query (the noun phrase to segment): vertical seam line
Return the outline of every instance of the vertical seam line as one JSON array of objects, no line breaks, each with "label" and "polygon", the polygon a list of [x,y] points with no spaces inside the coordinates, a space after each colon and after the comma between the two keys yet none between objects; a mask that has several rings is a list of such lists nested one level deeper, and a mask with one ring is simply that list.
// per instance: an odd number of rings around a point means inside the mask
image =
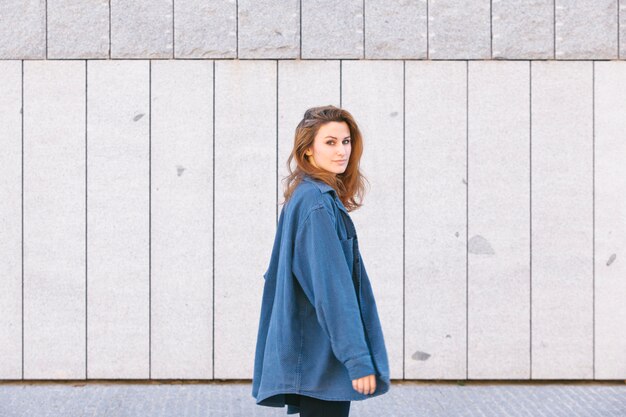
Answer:
[{"label": "vertical seam line", "polygon": [[46,0],[45,5],[45,58],[47,61],[48,57],[48,4],[47,0]]},{"label": "vertical seam line", "polygon": [[556,0],[553,0],[553,59],[556,59]]},{"label": "vertical seam line", "polygon": [[366,5],[365,0],[363,0],[362,3],[362,34],[363,54],[363,58],[364,60],[366,56],[365,51],[365,3]]},{"label": "vertical seam line", "polygon": [[111,58],[111,16],[111,0],[108,1],[109,9],[109,20],[108,24],[109,28],[109,43],[108,48],[109,46],[108,56],[110,60]]},{"label": "vertical seam line", "polygon": [[149,185],[148,189],[149,193],[149,199],[148,204],[149,208],[148,227],[149,246],[148,259],[149,296],[149,312],[148,316],[149,320],[149,347],[148,351],[149,355],[149,379],[152,379],[151,371],[152,359],[151,352],[152,354],[152,324],[151,320],[152,316],[151,295],[152,285],[151,281],[152,269],[152,225],[151,219],[152,215],[151,211],[152,205],[152,197],[151,193],[152,189],[152,152],[151,148],[152,142],[151,138],[152,116],[152,110],[151,106],[152,100],[152,60],[149,60],[149,112],[149,165],[148,167]]},{"label": "vertical seam line", "polygon": [[85,58],[85,379],[88,379],[88,309],[88,60]]},{"label": "vertical seam line", "polygon": [[213,118],[212,123],[213,136],[212,141],[213,141],[212,168],[212,278],[212,321],[212,335],[211,339],[212,343],[212,379],[215,379],[215,142],[215,114],[216,92],[216,61],[213,59],[213,75],[212,80],[213,86],[212,99],[213,103],[212,114]]},{"label": "vertical seam line", "polygon": [[532,298],[532,274],[533,270],[532,257],[532,195],[532,114],[533,110],[532,103],[532,60],[529,60],[529,140],[529,329],[530,333],[529,344],[529,377],[532,381],[532,355],[533,351],[532,347],[533,337],[532,314],[533,299]]},{"label": "vertical seam line", "polygon": [[278,134],[278,115],[279,107],[278,103],[279,85],[279,74],[280,66],[277,58],[276,63],[276,142],[275,161],[275,171],[276,175],[274,179],[274,186],[276,190],[276,197],[274,201],[274,214],[276,225],[275,227],[278,227],[278,143],[279,139]]},{"label": "vertical seam line", "polygon": [[342,82],[343,77],[342,70],[342,64],[343,60],[341,59],[339,59],[339,103],[339,107],[342,108],[342,91],[343,87]]},{"label": "vertical seam line", "polygon": [[492,0],[490,0],[490,59],[493,59],[493,9]]},{"label": "vertical seam line", "polygon": [[21,298],[22,318],[22,363],[21,365],[22,379],[24,379],[24,61],[22,58],[21,63],[21,149],[21,224],[21,268],[22,290]]},{"label": "vertical seam line", "polygon": [[592,61],[592,377],[595,381],[596,375],[595,369],[596,361],[596,345],[595,300],[596,296],[595,273],[595,260],[596,256],[595,243],[596,242],[595,233],[596,229],[595,224],[595,204],[596,200],[595,195],[595,113],[595,61]]},{"label": "vertical seam line", "polygon": [[406,241],[405,237],[406,229],[406,177],[406,166],[405,162],[406,156],[406,60],[403,60],[403,158],[402,165],[403,179],[402,183],[403,187],[402,206],[402,264],[403,290],[402,294],[403,298],[403,327],[403,347],[402,345],[403,352],[402,356],[403,360],[402,365],[403,367],[402,378],[405,379],[406,357],[405,349],[406,343],[406,301],[405,303],[406,295]]},{"label": "vertical seam line", "polygon": [[469,379],[469,334],[468,330],[469,322],[469,278],[468,255],[468,243],[469,221],[469,142],[469,61],[466,59],[466,115],[465,113],[466,118],[465,122],[466,134],[466,184],[466,216],[465,253],[466,269],[465,273],[466,277],[466,336],[466,379]]}]

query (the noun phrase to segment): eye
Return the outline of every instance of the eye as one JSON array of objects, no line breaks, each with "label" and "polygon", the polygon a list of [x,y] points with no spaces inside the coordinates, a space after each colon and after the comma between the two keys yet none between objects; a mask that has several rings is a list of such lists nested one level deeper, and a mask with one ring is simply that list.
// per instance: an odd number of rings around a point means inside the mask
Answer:
[{"label": "eye", "polygon": [[344,141],[346,144],[351,143],[351,140],[349,139],[345,139]]}]

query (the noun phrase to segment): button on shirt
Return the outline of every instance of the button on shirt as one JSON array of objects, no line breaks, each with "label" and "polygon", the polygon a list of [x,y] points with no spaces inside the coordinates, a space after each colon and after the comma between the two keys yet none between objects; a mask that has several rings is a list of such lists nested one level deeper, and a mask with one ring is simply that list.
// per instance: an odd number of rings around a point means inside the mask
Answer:
[{"label": "button on shirt", "polygon": [[[252,395],[258,405],[281,407],[286,405],[286,394],[301,394],[325,400],[344,401],[362,400],[386,393],[390,387],[388,359],[383,334],[371,285],[358,246],[356,231],[347,210],[332,187],[321,181],[305,175],[281,210],[268,269],[263,275],[264,284],[255,355]],[[352,380],[372,374],[376,377],[376,391],[372,394],[361,394],[352,387]],[[299,412],[298,406],[288,405],[288,414]]]}]

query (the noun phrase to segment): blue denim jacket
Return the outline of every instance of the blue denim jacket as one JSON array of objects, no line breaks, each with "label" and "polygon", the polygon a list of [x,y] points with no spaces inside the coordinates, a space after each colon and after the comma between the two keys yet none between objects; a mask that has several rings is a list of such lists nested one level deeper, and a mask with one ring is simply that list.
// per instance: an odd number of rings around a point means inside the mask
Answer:
[{"label": "blue denim jacket", "polygon": [[[263,275],[264,285],[256,346],[252,392],[258,406],[285,407],[286,394],[300,394],[326,400],[345,401],[362,400],[386,393],[390,387],[388,359],[383,334],[371,285],[358,246],[356,230],[347,210],[332,187],[309,176],[305,175],[281,210],[268,269]],[[376,376],[376,391],[370,395],[362,394],[352,388],[352,380],[372,374]],[[288,405],[288,414],[299,412],[298,406]]]}]

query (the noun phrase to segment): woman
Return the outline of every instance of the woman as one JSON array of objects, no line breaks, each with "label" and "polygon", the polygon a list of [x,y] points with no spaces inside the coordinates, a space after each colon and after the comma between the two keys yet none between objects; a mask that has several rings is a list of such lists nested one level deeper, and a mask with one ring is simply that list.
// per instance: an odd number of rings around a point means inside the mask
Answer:
[{"label": "woman", "polygon": [[[360,206],[354,198],[363,194],[363,179],[358,169],[363,147],[360,130],[349,112],[333,106],[309,108],[296,129],[294,148],[287,162],[289,171],[284,204],[280,214],[269,266],[264,275],[264,286],[255,357],[252,393],[258,405],[287,408],[287,414],[300,413],[300,417],[319,416],[349,416],[350,401],[366,399],[386,393],[390,385],[387,353],[373,293],[358,246],[356,231],[348,212]],[[291,160],[296,159],[296,170],[291,172]]]}]

